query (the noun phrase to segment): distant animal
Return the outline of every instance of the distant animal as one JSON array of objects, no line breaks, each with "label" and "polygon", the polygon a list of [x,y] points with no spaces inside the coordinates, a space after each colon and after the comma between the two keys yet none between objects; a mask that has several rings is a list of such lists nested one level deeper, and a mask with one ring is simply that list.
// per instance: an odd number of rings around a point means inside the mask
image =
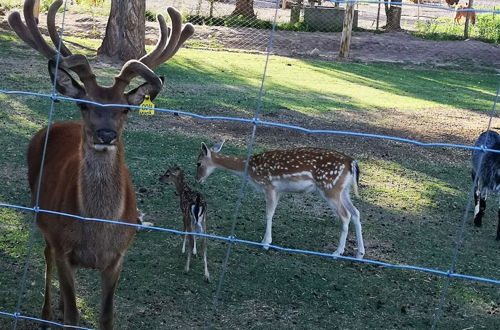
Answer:
[{"label": "distant animal", "polygon": [[[489,192],[500,193],[500,153],[488,152],[474,150],[472,153],[472,179],[474,182],[474,195],[475,199],[474,220],[474,225],[480,227],[482,224],[482,219],[486,206],[486,200]],[[477,140],[475,144],[476,147],[482,147],[500,151],[500,135],[493,131],[489,130],[482,133]],[[497,227],[496,240],[500,240],[500,209],[498,215],[498,223]]]},{"label": "distant animal", "polygon": [[468,8],[468,5],[464,6],[463,5],[460,5],[456,6],[456,12],[455,16],[454,21],[456,24],[460,24],[460,21],[462,17],[465,18],[468,16],[470,21],[472,25],[475,25],[476,19],[476,13],[473,11],[461,11],[459,10],[468,9],[474,9],[472,8]]},{"label": "distant animal", "polygon": [[[306,193],[317,191],[326,201],[329,206],[342,220],[342,229],[338,246],[333,255],[340,255],[344,253],[349,224],[352,219],[355,226],[357,242],[357,250],[356,257],[362,259],[365,253],[360,217],[360,213],[351,202],[350,193],[351,185],[357,195],[358,190],[359,168],[356,160],[337,151],[317,148],[297,148],[297,149],[269,151],[251,156],[248,166],[248,179],[257,190],[264,193],[266,202],[266,229],[262,243],[267,250],[272,242],[272,219],[281,193],[289,192],[294,193]],[[220,154],[223,143],[217,145],[210,149],[202,142],[200,155],[197,160],[197,180],[203,182],[217,168],[225,169],[242,176],[244,175],[246,158],[236,157]]]},{"label": "distant animal", "polygon": [[[459,2],[459,0],[446,0],[446,2],[450,7],[458,4]],[[413,1],[415,2],[417,0]]]},{"label": "distant animal", "polygon": [[[171,167],[160,178],[160,182],[168,184],[170,183],[174,184],[180,200],[180,207],[183,217],[183,231],[206,234],[206,219],[207,205],[201,193],[193,190],[186,184],[184,172],[178,167]],[[186,253],[186,239],[188,244],[187,263],[186,261],[185,271],[188,272],[190,268],[190,264],[191,254],[197,255],[196,235],[185,235],[183,240],[182,253]],[[204,275],[206,280],[210,282],[210,277],[207,265],[207,238],[202,236],[202,250],[204,265]]]}]

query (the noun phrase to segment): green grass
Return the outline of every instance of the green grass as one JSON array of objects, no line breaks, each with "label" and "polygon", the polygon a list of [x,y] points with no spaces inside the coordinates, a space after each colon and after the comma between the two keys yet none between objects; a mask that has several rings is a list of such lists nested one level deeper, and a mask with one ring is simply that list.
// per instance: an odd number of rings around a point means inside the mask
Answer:
[{"label": "green grass", "polygon": [[[417,22],[417,30],[414,34],[425,39],[440,40],[464,40],[464,25],[465,20],[463,17],[461,21],[462,24],[456,24],[452,18],[438,18],[436,19],[423,22],[425,23]],[[469,33],[469,37],[492,43],[500,43],[500,15],[484,14],[478,14],[476,17],[476,24],[474,25],[470,24]]]},{"label": "green grass", "polygon": [[[222,290],[219,311],[214,321],[215,328],[286,329],[413,329],[430,328],[446,278],[429,274],[274,251],[263,251],[254,247],[235,244]],[[368,259],[448,270],[457,231],[462,220],[470,186],[467,152],[415,148],[396,143],[336,137],[302,135],[258,128],[257,133],[257,151],[297,144],[335,147],[359,159],[361,170],[361,198],[354,200],[361,212]],[[465,72],[422,66],[323,62],[271,57],[262,106],[263,115],[312,127],[321,126],[350,129],[352,115],[364,123],[367,133],[387,128],[389,134],[405,136],[405,132],[390,128],[397,123],[388,115],[397,110],[411,115],[422,111],[422,117],[407,120],[410,133],[413,120],[433,120],[423,115],[430,112],[436,119],[448,118],[448,111],[460,111],[465,127],[472,118],[489,110],[498,82],[498,76],[491,70]],[[143,229],[137,235],[126,257],[116,296],[116,329],[204,328],[212,317],[212,304],[227,246],[219,241],[209,241],[209,267],[214,283],[204,283],[201,259],[194,259],[190,274],[183,274],[185,259],[181,252],[182,237]],[[193,119],[162,114],[152,117],[143,117],[131,112],[125,135],[127,160],[136,190],[139,208],[159,227],[181,229],[181,217],[173,187],[159,184],[158,178],[168,166],[176,164],[185,169],[189,181],[193,182],[195,164],[200,142],[214,143],[220,138],[230,138],[224,149],[227,154],[244,155],[250,127],[212,122],[196,123]],[[183,49],[169,63],[155,70],[166,78],[166,84],[155,105],[207,115],[230,115],[250,118],[256,106],[265,57],[259,55],[212,52]],[[50,102],[44,98],[0,95],[0,179],[0,202],[29,205],[30,198],[26,180],[25,150],[31,136],[46,123]],[[323,201],[316,195],[282,197],[274,219],[274,243],[282,246],[331,253],[336,249],[340,227]],[[476,328],[494,329],[500,323],[499,286],[452,279],[439,327],[443,329]],[[31,229],[32,214],[0,208],[0,311],[14,312]],[[45,60],[23,47],[10,35],[0,35],[0,52],[6,65],[1,67],[0,89],[50,91]],[[464,241],[457,265],[457,272],[498,279],[498,243],[494,239],[496,216],[493,197],[482,228],[477,229],[466,223]],[[235,176],[221,171],[213,174],[201,189],[208,200],[208,233],[228,237],[241,180]],[[236,226],[237,238],[261,241],[264,229],[264,198],[247,186]],[[25,292],[21,305],[23,314],[36,317],[40,315],[43,285],[43,240],[37,231]],[[82,314],[82,325],[96,327],[99,308],[99,277],[93,270],[79,270],[78,275],[78,304]],[[79,118],[79,113],[73,104],[62,102],[56,105],[54,119],[58,121]],[[99,78],[109,82],[116,71],[98,70]],[[354,234],[351,230],[347,245],[347,255],[354,255]],[[13,320],[0,316],[0,328],[10,328]],[[20,328],[33,329],[35,324],[22,320]],[[96,40],[74,40],[95,48]],[[57,303],[58,288],[55,281],[54,307]],[[431,130],[419,133],[433,135]],[[466,140],[467,136],[451,137]]]}]

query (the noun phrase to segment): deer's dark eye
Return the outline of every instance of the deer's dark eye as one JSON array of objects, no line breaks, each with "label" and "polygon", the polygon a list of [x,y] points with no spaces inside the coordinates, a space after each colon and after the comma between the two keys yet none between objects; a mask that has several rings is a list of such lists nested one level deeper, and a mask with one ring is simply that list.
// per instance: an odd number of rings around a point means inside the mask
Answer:
[{"label": "deer's dark eye", "polygon": [[197,164],[197,167],[200,167],[201,165],[201,163],[199,161]]}]

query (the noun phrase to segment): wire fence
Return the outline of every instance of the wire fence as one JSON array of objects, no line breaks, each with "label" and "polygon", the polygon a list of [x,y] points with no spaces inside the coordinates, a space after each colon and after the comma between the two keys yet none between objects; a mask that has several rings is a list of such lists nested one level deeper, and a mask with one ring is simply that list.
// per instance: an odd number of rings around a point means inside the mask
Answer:
[{"label": "wire fence", "polygon": [[[302,1],[260,0],[244,3],[254,3],[246,7],[237,8],[234,0],[223,1],[181,0],[167,0],[167,4],[179,8],[184,14],[185,20],[200,26],[195,46],[211,49],[227,48],[265,52],[275,14],[276,16],[276,31],[273,42],[277,49],[289,48],[293,55],[299,54],[308,55],[315,49],[321,50],[326,45],[333,50],[339,48],[339,41],[330,39],[324,32],[341,32],[346,1],[322,0]],[[445,0],[424,0],[417,5],[416,1],[388,2],[389,6],[401,8],[400,27],[408,31],[415,31],[443,33],[458,38],[463,37],[465,16],[456,21],[457,12],[473,11],[478,17],[478,23],[470,26],[470,36],[483,38],[499,42],[497,25],[499,10],[496,10],[495,1],[479,0],[474,1],[474,9],[456,8],[457,4],[449,6]],[[354,1],[356,5],[353,22],[354,31],[384,30],[387,20],[387,10],[383,1],[368,0],[364,1]],[[292,36],[302,32],[318,32],[314,42],[309,44],[309,49],[303,50],[299,42],[290,45]],[[148,7],[151,13],[161,10],[162,4],[152,1]],[[284,53],[277,53],[281,55],[291,55]],[[465,6],[465,2],[459,4]]]},{"label": "wire fence", "polygon": [[[248,144],[247,159],[252,154],[258,127],[279,128],[304,132],[311,134],[322,134],[361,137],[359,138],[390,140],[422,147],[435,148],[447,148],[496,152],[500,151],[486,148],[459,144],[435,142],[425,142],[407,138],[362,132],[316,129],[270,121],[260,119],[260,113],[265,80],[267,76],[267,66],[270,56],[273,52],[273,43],[279,42],[278,34],[279,26],[275,24],[285,19],[285,14],[280,15],[281,11],[287,10],[287,4],[270,2],[269,7],[274,14],[274,18],[270,16],[266,18],[264,11],[259,11],[260,7],[256,10],[256,16],[271,20],[273,24],[261,42],[253,29],[250,33],[256,41],[252,46],[244,41],[241,47],[254,49],[263,48],[267,50],[266,65],[263,70],[257,105],[251,119],[238,117],[201,115],[187,111],[172,109],[158,108],[154,110],[169,114],[178,114],[206,121],[240,122],[253,128]],[[462,243],[465,228],[473,198],[472,186],[468,196],[468,201],[463,218],[457,231],[456,244],[451,257],[450,267],[445,270],[365,259],[361,260],[345,256],[334,256],[330,254],[301,249],[287,248],[271,244],[270,248],[279,251],[370,264],[383,267],[429,273],[447,278],[433,322],[432,327],[437,327],[447,294],[450,279],[460,279],[481,282],[500,286],[500,279],[477,276],[456,272],[455,268],[459,250]],[[243,181],[232,217],[232,227],[230,237],[195,233],[191,234],[225,242],[228,246],[226,257],[221,273],[213,303],[214,307],[214,316],[217,312],[217,305],[228,267],[232,244],[244,244],[252,246],[263,247],[262,243],[236,238],[235,227],[240,205],[244,197],[244,189],[246,180]],[[150,226],[134,225],[112,220],[87,218],[72,214],[67,214],[39,208],[38,203],[33,207],[4,203],[0,203],[0,208],[7,208],[31,212],[35,214],[41,213],[56,214],[84,221],[91,221],[133,226],[172,234],[183,235],[187,233],[173,229]],[[218,15],[228,15],[229,9],[234,7],[234,3],[209,1],[205,2],[198,1],[193,7],[186,7],[191,14],[200,17],[208,14],[209,18]],[[60,101],[75,101],[94,104],[105,107],[116,107],[116,104],[101,104],[84,100],[80,100],[59,96],[54,93],[50,94],[38,93],[30,91],[0,90],[2,95],[26,95],[50,99],[51,103],[51,114],[54,110],[54,103]],[[20,308],[21,300],[26,282],[25,277],[20,285],[19,301],[15,312],[0,311],[0,315],[18,320],[28,320],[55,326],[64,326],[57,322],[52,322],[21,314]],[[491,119],[495,114],[498,97],[498,91],[493,105],[487,129],[491,128]],[[306,19],[305,8],[315,8],[317,3],[307,5],[299,4],[304,13],[299,19]],[[184,9],[185,2],[173,1],[172,5]],[[439,1],[426,1],[420,8],[427,8],[425,4],[443,4]],[[24,275],[26,275],[29,261],[32,256],[29,251]],[[328,3],[326,7],[333,8],[337,7],[335,3]],[[135,109],[139,108],[126,105],[121,105]],[[491,15],[497,12],[487,10]],[[72,327],[70,328],[87,329],[83,327]],[[209,327],[214,326],[211,320]],[[52,120],[49,116],[49,125]]]}]

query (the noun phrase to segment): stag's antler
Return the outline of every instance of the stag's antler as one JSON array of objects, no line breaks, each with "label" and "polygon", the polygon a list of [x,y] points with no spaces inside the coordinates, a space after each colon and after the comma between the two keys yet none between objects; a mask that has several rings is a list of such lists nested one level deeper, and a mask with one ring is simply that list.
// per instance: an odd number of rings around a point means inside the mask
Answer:
[{"label": "stag's antler", "polygon": [[[56,13],[63,3],[63,0],[57,0],[50,6],[47,17],[47,26],[49,35],[56,48],[51,47],[44,39],[38,28],[37,20],[34,14],[34,8],[37,0],[25,0],[23,12],[26,24],[22,22],[19,12],[14,12],[9,15],[8,20],[11,27],[24,42],[50,60],[55,58],[60,52],[60,66],[65,69],[71,70],[76,73],[88,91],[98,88],[95,76],[86,57],[80,54],[74,54],[64,45],[57,32],[55,21]],[[138,60],[131,60],[125,63],[120,73],[115,78],[115,82],[110,88],[124,91],[134,77],[139,75],[149,82],[156,86],[161,87],[162,82],[152,69],[165,62],[173,56],[187,39],[194,33],[194,28],[190,23],[182,27],[182,15],[175,9],[170,7],[166,9],[172,21],[172,29],[168,28],[163,15],[157,15],[160,27],[160,37],[153,51]]]},{"label": "stag's antler", "polygon": [[[58,0],[50,6],[49,13],[47,17],[47,24],[50,36],[56,48],[60,45],[61,51],[60,66],[73,71],[77,74],[88,90],[97,87],[95,76],[86,57],[80,54],[73,55],[61,41],[56,31],[55,22],[55,15],[57,11],[63,3],[63,0]],[[34,15],[34,8],[37,0],[26,0],[24,6],[24,14],[26,25],[22,21],[19,12],[14,12],[9,15],[8,20],[10,25],[20,38],[33,48],[50,60],[56,58],[58,51],[50,46],[44,39],[37,26],[37,20]]]},{"label": "stag's antler", "polygon": [[[161,14],[156,15],[160,28],[160,37],[154,49],[149,53],[140,58],[138,62],[145,66],[144,71],[147,72],[152,70],[145,70],[148,69],[152,69],[165,62],[173,56],[174,56],[183,43],[194,33],[194,27],[189,23],[182,27],[182,18],[180,13],[174,8],[168,6],[167,11],[170,17],[172,28],[168,28],[164,18]],[[125,88],[136,75],[144,73],[136,70],[141,68],[137,63],[137,61],[131,60],[124,65],[119,75],[115,77],[114,87],[120,87]]]}]

